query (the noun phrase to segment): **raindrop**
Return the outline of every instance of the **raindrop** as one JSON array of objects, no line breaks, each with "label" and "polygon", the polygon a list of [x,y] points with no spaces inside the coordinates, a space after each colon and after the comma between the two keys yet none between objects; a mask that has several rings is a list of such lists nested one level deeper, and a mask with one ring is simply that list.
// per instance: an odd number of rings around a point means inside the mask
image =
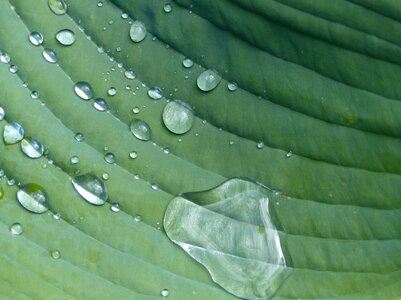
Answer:
[{"label": "raindrop", "polygon": [[75,155],[70,158],[70,163],[73,164],[78,164],[80,160],[81,159],[77,156]]},{"label": "raindrop", "polygon": [[61,15],[65,14],[67,10],[67,6],[64,0],[49,0],[48,3],[48,5],[52,12],[57,15]]},{"label": "raindrop", "polygon": [[91,86],[88,82],[80,81],[74,85],[74,90],[75,92],[81,99],[86,100],[90,100],[93,96],[94,92],[92,87]]},{"label": "raindrop", "polygon": [[39,92],[37,91],[32,91],[31,94],[30,93],[32,99],[38,99],[39,97]]},{"label": "raindrop", "polygon": [[10,232],[14,235],[21,235],[23,232],[23,226],[19,223],[15,223],[10,226]]},{"label": "raindrop", "polygon": [[98,99],[95,99],[93,103],[93,107],[97,110],[102,112],[107,110],[108,106],[107,107],[107,103],[104,99],[100,98],[96,98]]},{"label": "raindrop", "polygon": [[172,5],[170,3],[166,3],[163,8],[164,12],[169,13],[172,11]]},{"label": "raindrop", "polygon": [[151,186],[152,189],[154,190],[158,190],[159,189],[159,185],[157,183],[153,183]]},{"label": "raindrop", "polygon": [[5,115],[5,113],[4,109],[0,106],[0,121],[4,119]]},{"label": "raindrop", "polygon": [[33,183],[29,183],[20,187],[20,189],[17,193],[17,199],[22,206],[29,211],[36,213],[43,213],[48,210],[46,206],[47,197],[46,193],[42,187],[38,185]]},{"label": "raindrop", "polygon": [[84,139],[84,134],[79,132],[75,134],[74,139],[79,142],[82,142]]},{"label": "raindrop", "polygon": [[135,106],[132,110],[132,111],[134,114],[138,114],[140,112],[140,108],[137,106]]},{"label": "raindrop", "polygon": [[116,161],[115,155],[113,153],[109,152],[108,152],[104,155],[104,159],[107,163],[112,164],[114,164]]},{"label": "raindrop", "polygon": [[138,153],[136,151],[132,151],[129,153],[129,157],[132,159],[136,159],[138,157]]},{"label": "raindrop", "polygon": [[90,203],[96,205],[102,205],[106,202],[108,197],[108,193],[104,184],[102,180],[98,177],[92,173],[88,173],[81,175],[77,176],[72,179],[72,183],[74,187],[81,197]]},{"label": "raindrop", "polygon": [[119,212],[120,210],[120,205],[119,203],[115,203],[110,206],[110,210],[113,212]]},{"label": "raindrop", "polygon": [[237,83],[233,82],[229,83],[228,83],[227,87],[229,91],[233,91],[232,92],[237,90],[238,87]]},{"label": "raindrop", "polygon": [[139,215],[135,215],[134,217],[134,221],[137,222],[141,222],[141,216]]},{"label": "raindrop", "polygon": [[28,156],[28,157],[36,159],[36,158],[40,158],[44,153],[45,149],[43,145],[37,140],[31,137],[25,137],[21,142],[21,148],[22,152]]},{"label": "raindrop", "polygon": [[161,296],[164,297],[168,297],[169,295],[169,290],[167,289],[163,289],[161,292]]},{"label": "raindrop", "polygon": [[47,62],[52,63],[56,63],[57,61],[57,55],[55,51],[53,49],[49,48],[45,48],[42,53],[42,55]]},{"label": "raindrop", "polygon": [[197,80],[197,84],[199,88],[203,91],[210,91],[214,89],[219,83],[221,79],[221,78],[215,71],[211,70],[206,70],[198,76]]},{"label": "raindrop", "polygon": [[23,128],[19,123],[15,122],[10,122],[12,123],[7,124],[4,126],[3,137],[5,144],[15,144],[19,142],[23,139],[25,133]]},{"label": "raindrop", "polygon": [[7,53],[0,52],[0,62],[7,64],[10,62],[11,58],[9,54]]},{"label": "raindrop", "polygon": [[138,139],[140,140],[147,141],[151,139],[151,129],[149,125],[144,121],[140,119],[133,119],[130,124],[130,130],[133,135]]},{"label": "raindrop", "polygon": [[147,31],[144,23],[140,21],[136,21],[131,25],[130,32],[130,37],[132,41],[136,42],[140,42],[146,37]]},{"label": "raindrop", "polygon": [[287,157],[285,158],[289,158],[292,157],[293,154],[291,150],[287,152],[285,156]]},{"label": "raindrop", "polygon": [[193,65],[193,61],[191,59],[187,58],[185,58],[182,63],[185,68],[191,68]]},{"label": "raindrop", "polygon": [[170,148],[166,147],[162,149],[164,150],[162,151],[166,154],[172,153],[171,152]]},{"label": "raindrop", "polygon": [[263,141],[259,141],[256,146],[258,149],[262,149],[264,146],[264,145]]},{"label": "raindrop", "polygon": [[76,40],[75,33],[72,31],[68,29],[64,29],[57,32],[55,37],[58,42],[63,45],[68,46],[72,45],[75,41]]},{"label": "raindrop", "polygon": [[38,46],[42,44],[44,40],[43,35],[39,32],[33,32],[29,35],[29,39],[30,43],[36,46]]},{"label": "raindrop", "polygon": [[51,257],[54,259],[59,259],[61,256],[60,252],[57,250],[52,250],[51,253]]},{"label": "raindrop", "polygon": [[130,70],[126,70],[124,73],[125,77],[130,80],[132,80],[136,78],[136,73],[135,75],[134,71]]},{"label": "raindrop", "polygon": [[9,67],[9,71],[14,74],[18,71],[18,67],[15,65],[10,65]]},{"label": "raindrop", "polygon": [[162,92],[161,88],[159,87],[153,87],[148,90],[148,95],[151,99],[156,100],[157,100],[161,99],[163,95]]},{"label": "raindrop", "polygon": [[109,96],[113,96],[117,94],[117,92],[116,88],[112,87],[110,87],[107,92],[107,93]]},{"label": "raindrop", "polygon": [[121,18],[123,19],[127,19],[128,18],[128,14],[126,13],[122,13]]},{"label": "raindrop", "polygon": [[58,220],[62,219],[61,218],[61,214],[59,213],[54,213],[53,215],[53,219]]},{"label": "raindrop", "polygon": [[167,129],[176,134],[183,134],[189,131],[193,125],[194,119],[194,115],[192,110],[190,106],[186,103],[182,101],[178,100],[168,102],[163,111],[163,115],[162,116],[164,124],[167,128]]}]

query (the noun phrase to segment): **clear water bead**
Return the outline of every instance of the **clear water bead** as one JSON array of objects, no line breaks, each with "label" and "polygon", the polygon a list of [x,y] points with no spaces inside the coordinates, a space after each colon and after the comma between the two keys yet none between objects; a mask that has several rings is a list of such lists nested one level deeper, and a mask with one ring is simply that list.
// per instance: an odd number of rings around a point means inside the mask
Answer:
[{"label": "clear water bead", "polygon": [[107,110],[108,108],[107,102],[102,98],[99,98],[95,99],[93,103],[93,107],[97,110],[103,112]]},{"label": "clear water bead", "polygon": [[212,70],[206,70],[198,76],[197,81],[197,86],[203,91],[210,91],[214,89],[219,83],[221,81],[221,77],[214,71]]},{"label": "clear water bead", "polygon": [[3,136],[4,143],[9,145],[11,144],[15,144],[19,142],[23,139],[25,133],[23,128],[19,123],[15,122],[12,122],[8,124],[7,123],[4,127]]},{"label": "clear water bead", "polygon": [[61,218],[61,214],[59,213],[54,213],[53,215],[53,219],[56,220],[60,220]]},{"label": "clear water bead", "polygon": [[141,222],[141,220],[142,220],[140,215],[135,215],[134,217],[134,221],[137,222]]},{"label": "clear water bead", "polygon": [[157,183],[153,183],[152,185],[151,183],[151,188],[154,190],[158,190],[159,189],[159,185]]},{"label": "clear water bead", "polygon": [[78,164],[80,160],[79,156],[75,155],[70,158],[70,163],[73,164]]},{"label": "clear water bead", "polygon": [[0,106],[0,121],[4,119],[5,115],[5,113],[4,109]]},{"label": "clear water bead", "polygon": [[129,153],[129,157],[132,159],[136,159],[138,157],[138,153],[136,151],[132,151]]},{"label": "clear water bead", "polygon": [[11,234],[16,235],[21,235],[23,232],[23,226],[19,223],[15,223],[10,226],[10,230]]},{"label": "clear water bead", "polygon": [[66,13],[67,11],[67,6],[64,0],[49,0],[48,3],[48,5],[50,9],[54,14],[58,15],[62,15]]},{"label": "clear water bead", "polygon": [[120,209],[120,204],[118,203],[114,203],[110,206],[110,210],[113,212],[119,212],[121,208]]},{"label": "clear water bead", "polygon": [[113,96],[117,94],[117,92],[116,88],[112,87],[110,87],[107,92],[107,93],[109,96]]},{"label": "clear water bead", "polygon": [[164,297],[168,297],[169,295],[169,290],[167,289],[163,289],[161,292],[161,296]]},{"label": "clear water bead", "polygon": [[17,73],[18,69],[18,66],[14,65],[10,65],[9,67],[9,71],[14,74]]},{"label": "clear water bead", "polygon": [[121,17],[122,19],[126,19],[130,16],[126,13],[122,13]]},{"label": "clear water bead", "polygon": [[52,250],[51,253],[51,257],[54,259],[59,259],[61,257],[61,253],[57,250]]},{"label": "clear water bead", "polygon": [[192,60],[188,58],[185,58],[182,63],[185,68],[191,68],[193,65],[194,64]]},{"label": "clear water bead", "polygon": [[130,30],[130,37],[132,41],[137,42],[141,42],[146,36],[147,32],[145,24],[142,22],[137,20],[132,23]]},{"label": "clear water bead", "polygon": [[38,91],[32,91],[30,95],[32,99],[38,99],[40,94],[39,93]]},{"label": "clear water bead", "polygon": [[136,78],[136,73],[135,75],[134,71],[130,70],[126,70],[124,73],[125,77],[130,80],[132,80]]},{"label": "clear water bead", "polygon": [[7,64],[11,61],[11,58],[9,54],[4,52],[1,52],[0,50],[0,62]]},{"label": "clear water bead", "polygon": [[52,63],[56,63],[58,58],[56,53],[53,49],[49,48],[45,48],[42,53],[42,55],[47,62]]},{"label": "clear water bead", "polygon": [[167,154],[171,153],[171,151],[169,147],[165,147],[164,149],[163,147],[163,151],[166,155]]},{"label": "clear water bead", "polygon": [[237,90],[238,87],[237,83],[233,82],[229,83],[228,83],[227,87],[229,91],[233,91],[232,92]]},{"label": "clear water bead", "polygon": [[172,5],[170,3],[166,3],[163,8],[164,12],[169,13],[172,11]]},{"label": "clear water bead", "polygon": [[94,93],[92,86],[87,82],[82,81],[78,81],[74,86],[74,90],[77,95],[82,99],[85,100],[89,100],[93,97]]},{"label": "clear water bead", "polygon": [[288,151],[285,156],[287,157],[285,158],[289,158],[293,156],[293,155],[292,151]]},{"label": "clear water bead", "polygon": [[79,132],[75,134],[74,139],[79,142],[82,142],[84,139],[84,134]]},{"label": "clear water bead", "polygon": [[76,40],[75,33],[71,30],[67,29],[63,29],[63,30],[58,31],[55,36],[56,39],[61,45],[68,46],[72,45],[75,41]]},{"label": "clear water bead", "polygon": [[27,137],[22,140],[20,145],[21,147],[22,152],[29,157],[32,158],[36,159],[42,157],[44,153],[45,149],[43,145],[37,140],[31,137]]},{"label": "clear water bead", "polygon": [[74,187],[80,196],[88,202],[95,205],[103,205],[107,201],[108,197],[108,193],[106,188],[102,180],[98,177],[92,173],[88,173],[76,176],[72,179],[72,183]]},{"label": "clear water bead", "polygon": [[37,46],[41,45],[42,44],[44,40],[43,35],[39,32],[31,32],[31,33],[28,38],[31,44]]},{"label": "clear water bead", "polygon": [[116,161],[115,155],[113,153],[109,152],[104,155],[104,159],[107,163],[112,164],[114,164]]},{"label": "clear water bead", "polygon": [[160,87],[153,87],[148,90],[148,95],[151,99],[156,100],[162,99],[163,95],[162,91]]},{"label": "clear water bead", "polygon": [[263,141],[259,141],[256,145],[256,146],[258,149],[262,149],[264,146],[264,145]]},{"label": "clear water bead", "polygon": [[150,126],[144,121],[140,119],[133,119],[130,124],[130,130],[133,135],[138,139],[140,140],[147,141],[151,139],[151,135],[152,135]]},{"label": "clear water bead", "polygon": [[27,210],[34,213],[39,213],[37,214],[43,213],[47,211],[47,195],[45,191],[42,187],[38,185],[33,183],[29,183],[21,186],[19,191],[17,193],[17,199],[22,206]]},{"label": "clear water bead", "polygon": [[187,132],[192,128],[194,121],[194,115],[192,110],[190,106],[186,103],[182,101],[178,100],[168,102],[164,109],[162,117],[164,125],[166,126],[168,130],[176,134],[183,134]]},{"label": "clear water bead", "polygon": [[138,114],[140,112],[140,108],[137,106],[135,106],[132,110],[132,111],[134,114]]}]

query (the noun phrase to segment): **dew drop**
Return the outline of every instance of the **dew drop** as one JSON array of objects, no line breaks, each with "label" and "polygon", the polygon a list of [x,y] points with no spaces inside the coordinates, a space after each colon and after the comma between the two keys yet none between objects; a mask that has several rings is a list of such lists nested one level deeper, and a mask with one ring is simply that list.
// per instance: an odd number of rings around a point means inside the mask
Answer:
[{"label": "dew drop", "polygon": [[19,142],[23,139],[25,133],[23,128],[19,123],[15,122],[12,122],[8,124],[7,123],[4,127],[3,136],[4,143],[9,145],[11,144],[15,144]]},{"label": "dew drop", "polygon": [[264,147],[264,143],[261,141],[259,141],[256,145],[256,146],[258,149],[262,149]]},{"label": "dew drop", "polygon": [[146,27],[144,23],[140,21],[134,21],[131,26],[130,31],[130,37],[132,41],[137,42],[141,42],[146,36],[147,32]]},{"label": "dew drop", "polygon": [[227,87],[229,91],[233,91],[232,92],[237,90],[238,87],[237,83],[233,82],[229,83],[228,83]]},{"label": "dew drop", "polygon": [[167,289],[163,289],[160,294],[161,294],[162,297],[168,297],[169,295],[169,290]]},{"label": "dew drop", "polygon": [[51,257],[54,259],[59,259],[61,257],[61,253],[57,250],[52,250],[51,253]]},{"label": "dew drop", "polygon": [[64,0],[49,0],[48,3],[48,5],[50,9],[54,14],[58,15],[62,15],[66,13],[67,11],[67,6]]},{"label": "dew drop", "polygon": [[11,58],[9,54],[8,53],[0,52],[0,62],[7,64],[10,62]]},{"label": "dew drop", "polygon": [[72,183],[74,187],[80,196],[87,201],[92,204],[97,205],[102,205],[106,202],[108,197],[108,193],[104,184],[102,180],[98,177],[92,173],[87,173],[85,174],[76,176],[72,179]]},{"label": "dew drop", "polygon": [[168,102],[163,111],[163,115],[162,116],[164,124],[167,128],[167,129],[176,134],[183,134],[187,132],[192,128],[194,121],[194,115],[192,110],[190,106],[186,103],[182,101],[178,100]]},{"label": "dew drop", "polygon": [[94,92],[92,87],[88,82],[80,81],[74,85],[74,90],[75,92],[81,99],[86,100],[90,100],[93,96]]},{"label": "dew drop", "polygon": [[153,87],[148,90],[148,95],[151,99],[156,100],[157,100],[161,99],[163,95],[162,91],[160,87]]},{"label": "dew drop", "polygon": [[14,73],[13,74],[17,73],[18,69],[18,66],[17,66],[13,64],[14,65],[10,65],[9,68],[10,73]]},{"label": "dew drop", "polygon": [[103,2],[101,1],[100,0],[97,4],[97,7],[102,7],[103,6]]},{"label": "dew drop", "polygon": [[79,156],[75,155],[70,158],[70,163],[73,164],[78,164],[80,160]]},{"label": "dew drop", "polygon": [[39,97],[39,92],[37,91],[32,91],[30,95],[32,99],[38,99]]},{"label": "dew drop", "polygon": [[140,108],[137,106],[135,106],[132,110],[132,111],[134,114],[138,114],[140,112]]},{"label": "dew drop", "polygon": [[32,45],[38,46],[42,44],[44,40],[43,35],[39,32],[32,32],[29,36],[29,40]]},{"label": "dew drop", "polygon": [[105,172],[102,174],[103,181],[104,180],[108,180],[110,177],[109,173]]},{"label": "dew drop", "polygon": [[117,94],[117,92],[116,88],[112,87],[110,87],[107,92],[107,93],[109,96],[113,96]]},{"label": "dew drop", "polygon": [[14,184],[16,183],[14,179],[8,179],[7,181],[7,185],[10,186],[16,185]]},{"label": "dew drop", "polygon": [[164,12],[169,13],[172,11],[172,5],[170,3],[166,3],[163,8]]},{"label": "dew drop", "polygon": [[136,78],[136,73],[135,75],[134,71],[130,70],[126,70],[124,73],[125,77],[130,80],[132,80]]},{"label": "dew drop", "polygon": [[137,222],[141,222],[142,219],[140,215],[135,215],[134,217],[134,221]]},{"label": "dew drop", "polygon": [[0,121],[4,119],[5,115],[5,113],[4,109],[0,106]]},{"label": "dew drop", "polygon": [[79,142],[82,142],[84,139],[84,134],[79,132],[75,134],[74,139]]},{"label": "dew drop", "polygon": [[152,189],[154,190],[158,190],[159,189],[159,185],[157,183],[153,183],[151,186]]},{"label": "dew drop", "polygon": [[60,220],[61,218],[61,214],[59,213],[54,213],[53,215],[53,219],[56,220]]},{"label": "dew drop", "polygon": [[10,226],[10,230],[11,234],[16,235],[21,235],[23,232],[23,226],[19,223],[15,223]]},{"label": "dew drop", "polygon": [[56,39],[61,45],[68,46],[72,45],[75,41],[76,40],[75,33],[72,31],[68,29],[65,29],[58,31],[55,36]]},{"label": "dew drop", "polygon": [[182,63],[185,68],[191,68],[193,65],[193,61],[191,59],[187,58],[185,58]]},{"label": "dew drop", "polygon": [[55,51],[53,49],[49,48],[45,48],[42,53],[42,55],[47,62],[52,63],[56,63],[57,61],[57,55]]},{"label": "dew drop", "polygon": [[132,151],[129,153],[129,157],[132,159],[136,159],[138,157],[138,153],[136,151]]},{"label": "dew drop", "polygon": [[287,157],[285,158],[289,158],[293,156],[293,155],[292,151],[288,151],[285,156]]},{"label": "dew drop", "polygon": [[44,153],[45,149],[43,145],[37,140],[31,137],[27,137],[22,140],[20,145],[21,147],[22,152],[29,157],[34,159],[42,157]]},{"label": "dew drop", "polygon": [[110,210],[113,212],[119,212],[120,210],[120,204],[118,203],[114,203],[110,206]]},{"label": "dew drop", "polygon": [[197,80],[197,84],[199,88],[203,91],[210,91],[214,89],[219,83],[221,80],[221,78],[215,71],[211,70],[206,70],[198,76]]},{"label": "dew drop", "polygon": [[147,141],[151,139],[151,129],[149,125],[144,121],[140,119],[133,119],[130,124],[130,130],[133,135],[138,139],[140,140]]},{"label": "dew drop", "polygon": [[163,151],[166,155],[167,154],[171,153],[171,151],[169,147],[165,147],[164,149],[163,147]]},{"label": "dew drop", "polygon": [[122,13],[121,17],[122,19],[126,19],[130,16],[126,13]]},{"label": "dew drop", "polygon": [[137,180],[141,179],[140,178],[138,174],[136,174],[135,176],[134,174],[134,179]]},{"label": "dew drop", "polygon": [[104,155],[104,159],[107,163],[112,164],[114,164],[116,161],[115,155],[113,153],[109,152],[108,152]]},{"label": "dew drop", "polygon": [[17,199],[22,206],[29,211],[40,214],[45,212],[48,210],[46,205],[47,199],[47,195],[43,188],[39,185],[32,183],[21,186],[19,191],[17,193]]},{"label": "dew drop", "polygon": [[96,98],[98,99],[95,99],[93,103],[93,107],[97,110],[102,112],[107,110],[108,106],[106,101],[105,100],[101,98]]}]

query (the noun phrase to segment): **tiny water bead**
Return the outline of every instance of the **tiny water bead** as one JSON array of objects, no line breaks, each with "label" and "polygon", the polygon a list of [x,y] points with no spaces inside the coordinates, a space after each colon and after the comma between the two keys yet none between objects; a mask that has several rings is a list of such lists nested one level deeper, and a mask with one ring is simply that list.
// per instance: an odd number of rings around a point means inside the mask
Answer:
[{"label": "tiny water bead", "polygon": [[237,83],[233,82],[229,83],[228,83],[227,87],[229,91],[233,91],[232,92],[237,90],[238,88],[238,87]]},{"label": "tiny water bead", "polygon": [[132,110],[132,111],[134,114],[138,114],[140,112],[140,108],[137,106],[135,106]]},{"label": "tiny water bead", "polygon": [[221,80],[221,78],[215,71],[211,70],[206,70],[198,76],[197,81],[197,85],[201,90],[206,92],[212,90],[218,85]]},{"label": "tiny water bead", "polygon": [[43,35],[39,32],[32,32],[29,36],[28,38],[31,44],[37,46],[41,45],[42,44],[44,40]]},{"label": "tiny water bead", "polygon": [[39,93],[38,91],[32,91],[30,95],[32,99],[38,99],[40,94]]},{"label": "tiny water bead", "polygon": [[23,128],[19,123],[15,122],[12,122],[8,124],[7,123],[4,127],[3,136],[4,143],[9,145],[11,144],[15,144],[19,142],[23,139],[25,133]]},{"label": "tiny water bead", "polygon": [[167,154],[171,153],[171,151],[169,147],[165,147],[164,149],[163,147],[163,151],[166,155]]},{"label": "tiny water bead", "polygon": [[80,160],[81,159],[77,156],[75,155],[70,158],[70,163],[73,164],[78,164]]},{"label": "tiny water bead", "polygon": [[59,250],[52,250],[51,253],[51,257],[54,259],[59,259],[61,256],[61,254]]},{"label": "tiny water bead", "polygon": [[17,199],[22,206],[29,211],[35,213],[39,213],[37,214],[43,213],[47,211],[47,195],[44,189],[40,186],[34,183],[29,183],[25,185],[22,185],[17,193]]},{"label": "tiny water bead", "polygon": [[103,181],[104,180],[108,180],[110,177],[109,173],[105,172],[102,174]]},{"label": "tiny water bead", "polygon": [[53,219],[56,220],[60,220],[61,218],[61,214],[59,213],[54,213],[53,215]]},{"label": "tiny water bead", "polygon": [[192,60],[188,58],[185,58],[182,63],[185,68],[191,68],[193,65],[194,64]]},{"label": "tiny water bead", "polygon": [[87,82],[83,81],[78,81],[74,86],[74,91],[81,99],[85,100],[89,100],[93,97],[94,93],[92,86]]},{"label": "tiny water bead", "polygon": [[287,157],[285,158],[289,158],[293,156],[293,154],[291,150],[287,152],[285,156]]},{"label": "tiny water bead", "polygon": [[67,6],[64,0],[49,0],[48,3],[48,5],[50,9],[54,14],[58,15],[62,15],[66,13],[67,11]]},{"label": "tiny water bead", "polygon": [[132,23],[130,30],[130,37],[132,41],[136,42],[140,42],[146,37],[147,33],[146,27],[144,23],[140,21],[137,20]]},{"label": "tiny water bead", "polygon": [[169,290],[167,289],[163,289],[160,294],[161,294],[162,297],[168,297],[169,295]]},{"label": "tiny water bead", "polygon": [[140,215],[135,215],[134,217],[134,221],[137,222],[141,222],[142,219]]},{"label": "tiny water bead", "polygon": [[23,226],[19,223],[14,223],[10,226],[10,230],[11,234],[16,235],[21,235],[23,232]]},{"label": "tiny water bead", "polygon": [[138,139],[143,141],[147,141],[151,139],[151,136],[152,134],[150,126],[144,121],[140,119],[133,119],[130,124],[130,130],[133,135]]},{"label": "tiny water bead", "polygon": [[107,110],[108,108],[107,102],[102,98],[99,98],[95,99],[93,103],[93,107],[97,110],[103,112]]},{"label": "tiny water bead", "polygon": [[163,7],[164,12],[169,13],[172,11],[172,5],[170,3],[166,3]]},{"label": "tiny water bead", "polygon": [[116,161],[115,155],[113,153],[109,152],[104,155],[104,159],[107,163],[112,164],[114,164]]},{"label": "tiny water bead", "polygon": [[120,209],[120,204],[118,203],[114,203],[110,206],[110,210],[113,212],[119,212],[121,208]]},{"label": "tiny water bead", "polygon": [[258,149],[262,149],[264,146],[264,142],[263,141],[259,141],[256,145],[256,146]]},{"label": "tiny water bead", "polygon": [[11,58],[9,54],[4,52],[0,52],[0,62],[7,64],[11,61]]},{"label": "tiny water bead", "polygon": [[58,31],[55,36],[56,39],[61,45],[68,46],[72,45],[75,41],[76,40],[75,33],[71,30],[67,29],[63,29],[63,30]]},{"label": "tiny water bead", "polygon": [[10,65],[9,68],[10,73],[14,73],[13,74],[17,73],[18,69],[18,66],[14,65]]},{"label": "tiny water bead", "polygon": [[79,132],[75,134],[74,139],[79,142],[82,142],[84,139],[84,134]]},{"label": "tiny water bead", "polygon": [[130,70],[126,70],[124,73],[125,77],[130,80],[132,80],[136,78],[136,73],[135,75],[134,71]]},{"label": "tiny water bead", "polygon": [[153,183],[152,185],[151,183],[151,188],[154,190],[158,190],[159,189],[159,185],[157,183]]},{"label": "tiny water bead", "polygon": [[162,99],[163,95],[161,88],[156,86],[157,87],[153,87],[148,90],[148,95],[151,99],[156,100]]},{"label": "tiny water bead", "polygon": [[43,58],[48,62],[51,63],[56,63],[58,58],[56,53],[53,49],[49,48],[45,48],[42,53]]},{"label": "tiny water bead", "polygon": [[44,153],[45,149],[43,145],[37,140],[31,137],[27,137],[22,140],[20,145],[21,147],[22,152],[29,157],[35,159],[42,157]]},{"label": "tiny water bead", "polygon": [[122,13],[121,17],[122,19],[126,19],[130,16],[126,13]]},{"label": "tiny water bead", "polygon": [[5,113],[4,109],[0,106],[0,121],[4,119],[5,115]]},{"label": "tiny water bead", "polygon": [[110,87],[107,92],[107,93],[109,96],[113,96],[117,94],[117,92],[116,88],[112,87]]},{"label": "tiny water bead", "polygon": [[101,1],[100,0],[97,4],[97,7],[102,7],[103,6],[103,2]]},{"label": "tiny water bead", "polygon": [[108,197],[108,193],[106,188],[102,180],[93,173],[88,173],[76,176],[72,179],[72,183],[74,187],[78,193],[83,199],[92,204],[97,205],[103,205],[107,201]]},{"label": "tiny water bead", "polygon": [[178,100],[168,102],[164,109],[162,117],[164,125],[168,128],[167,129],[176,134],[183,134],[187,132],[192,128],[194,121],[194,115],[192,110],[190,106],[186,103],[182,101]]},{"label": "tiny water bead", "polygon": [[136,151],[132,151],[129,153],[129,157],[132,159],[136,159],[138,157],[138,153]]}]

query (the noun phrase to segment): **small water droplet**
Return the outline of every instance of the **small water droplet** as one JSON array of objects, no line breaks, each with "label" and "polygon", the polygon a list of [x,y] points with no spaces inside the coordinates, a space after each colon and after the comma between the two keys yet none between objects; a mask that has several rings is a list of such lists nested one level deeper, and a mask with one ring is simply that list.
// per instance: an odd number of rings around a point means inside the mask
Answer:
[{"label": "small water droplet", "polygon": [[18,66],[14,65],[10,65],[9,67],[9,71],[14,74],[17,73],[18,69]]},{"label": "small water droplet", "polygon": [[57,250],[52,250],[51,253],[51,257],[54,259],[59,259],[61,256],[60,252]]},{"label": "small water droplet", "polygon": [[32,99],[38,99],[40,94],[39,93],[38,91],[32,91],[30,95]]},{"label": "small water droplet", "polygon": [[125,77],[130,80],[132,80],[136,78],[136,73],[135,75],[134,71],[130,70],[126,70],[124,73]]},{"label": "small water droplet", "polygon": [[159,189],[159,185],[157,183],[153,183],[151,186],[152,189],[154,190],[158,190]]},{"label": "small water droplet", "polygon": [[148,95],[151,99],[156,100],[162,99],[163,95],[162,91],[160,87],[153,87],[148,90]]},{"label": "small water droplet", "polygon": [[169,290],[167,289],[163,289],[161,292],[161,296],[164,297],[168,297],[169,295]]},{"label": "small water droplet", "polygon": [[97,4],[97,7],[102,7],[103,6],[103,2],[101,1],[100,0]]},{"label": "small water droplet", "polygon": [[76,40],[75,33],[72,31],[68,29],[65,29],[58,31],[55,36],[56,40],[62,45],[68,46],[72,45],[75,41]]},{"label": "small water droplet", "polygon": [[170,3],[166,3],[163,8],[164,12],[169,13],[172,11],[172,5]]},{"label": "small water droplet", "polygon": [[27,137],[22,140],[20,145],[21,147],[22,152],[28,156],[28,157],[36,159],[36,158],[40,158],[44,153],[45,149],[43,145],[37,140],[31,137]]},{"label": "small water droplet", "polygon": [[130,130],[133,135],[138,139],[140,140],[147,141],[151,139],[151,129],[149,125],[144,121],[140,119],[133,119],[130,124]]},{"label": "small water droplet", "polygon": [[132,151],[129,153],[129,157],[132,159],[136,159],[138,157],[138,153],[136,151]]},{"label": "small water droplet", "polygon": [[210,91],[214,89],[219,83],[221,80],[221,78],[215,71],[211,70],[206,70],[198,76],[197,80],[197,84],[199,88],[203,91]]},{"label": "small water droplet", "polygon": [[16,183],[14,179],[8,179],[7,181],[7,185],[10,186],[16,185],[14,184]]},{"label": "small water droplet", "polygon": [[36,46],[38,46],[42,44],[44,40],[43,35],[39,32],[32,32],[29,36],[28,40],[29,38],[30,43]]},{"label": "small water droplet", "polygon": [[137,42],[141,42],[146,36],[147,32],[146,27],[144,23],[140,21],[134,21],[131,26],[130,31],[130,37],[132,41]]},{"label": "small water droplet", "polygon": [[0,52],[0,62],[7,64],[11,61],[11,58],[9,54],[4,52]]},{"label": "small water droplet", "polygon": [[22,206],[29,211],[36,213],[43,213],[48,210],[46,205],[47,199],[47,195],[43,188],[39,185],[32,183],[21,186],[19,191],[17,193],[17,199]]},{"label": "small water droplet", "polygon": [[135,176],[134,174],[134,179],[137,180],[141,179],[140,178],[138,174],[136,174]]},{"label": "small water droplet", "polygon": [[116,88],[112,87],[110,87],[107,92],[107,93],[109,96],[113,96],[117,94],[117,92]]},{"label": "small water droplet", "polygon": [[106,101],[105,100],[101,98],[96,98],[98,99],[95,99],[93,103],[93,107],[97,110],[102,112],[107,110],[108,106]]},{"label": "small water droplet", "polygon": [[137,222],[141,222],[141,216],[139,215],[135,215],[134,217],[134,221]]},{"label": "small water droplet", "polygon": [[54,14],[58,15],[62,15],[66,13],[67,11],[67,6],[64,0],[49,0],[48,3],[48,5],[50,9]]},{"label": "small water droplet", "polygon": [[230,146],[234,145],[234,141],[230,140],[229,143]]},{"label": "small water droplet", "polygon": [[5,113],[4,109],[0,106],[0,121],[4,119],[5,115]]},{"label": "small water droplet", "polygon": [[292,157],[293,154],[291,150],[287,152],[285,156],[287,157],[285,158],[289,158]]},{"label": "small water droplet", "polygon": [[23,128],[19,123],[15,122],[10,122],[12,123],[7,124],[4,126],[3,137],[5,144],[15,144],[19,142],[23,139],[25,133]]},{"label": "small water droplet", "polygon": [[121,17],[122,19],[126,19],[130,16],[126,13],[122,13]]},{"label": "small water droplet", "polygon": [[58,220],[62,219],[61,218],[61,214],[59,213],[54,213],[53,215],[53,219]]},{"label": "small water droplet", "polygon": [[190,106],[186,103],[182,101],[178,100],[168,102],[164,109],[162,117],[163,118],[163,122],[167,129],[176,134],[183,134],[187,132],[192,128],[194,120],[194,115],[192,110]]},{"label": "small water droplet", "polygon": [[90,203],[96,205],[102,205],[106,202],[108,197],[108,193],[104,184],[102,180],[98,177],[92,173],[88,173],[76,176],[72,179],[72,183],[74,187],[81,197]]},{"label": "small water droplet", "polygon": [[105,180],[108,180],[110,177],[109,173],[105,172],[102,174],[102,178]]},{"label": "small water droplet", "polygon": [[134,114],[138,114],[140,112],[140,108],[137,106],[135,106],[132,110],[132,111]]},{"label": "small water droplet", "polygon": [[24,82],[22,83],[22,87],[27,88],[28,87],[28,83]]},{"label": "small water droplet", "polygon": [[104,159],[107,163],[112,164],[114,164],[116,161],[115,155],[113,153],[109,152],[108,152],[104,155]]},{"label": "small water droplet", "polygon": [[264,146],[264,142],[263,141],[259,141],[256,145],[256,146],[258,149],[262,149]]},{"label": "small water droplet", "polygon": [[74,138],[76,141],[81,142],[84,140],[84,134],[80,132],[79,132],[75,134]]},{"label": "small water droplet", "polygon": [[118,203],[114,203],[110,206],[110,210],[113,212],[119,212],[120,210],[120,204]]},{"label": "small water droplet", "polygon": [[163,147],[163,151],[166,155],[167,154],[171,153],[171,151],[169,147],[165,147],[164,149]]},{"label": "small water droplet", "polygon": [[90,100],[93,96],[94,92],[92,87],[88,82],[80,81],[74,85],[74,90],[75,92],[81,99],[86,100]]},{"label": "small water droplet", "polygon": [[182,63],[185,68],[191,68],[193,65],[193,61],[191,59],[187,58],[185,58]]},{"label": "small water droplet", "polygon": [[53,49],[49,48],[45,48],[42,53],[42,55],[47,62],[52,63],[56,63],[57,61],[57,55],[55,51]]},{"label": "small water droplet", "polygon": [[21,235],[23,232],[23,226],[19,223],[15,223],[10,226],[10,230],[11,234],[16,235]]},{"label": "small water droplet", "polygon": [[70,158],[70,163],[73,164],[78,164],[80,160],[79,156],[75,155]]},{"label": "small water droplet", "polygon": [[238,87],[237,83],[233,82],[229,83],[228,83],[227,87],[229,91],[233,91],[232,92],[237,90]]}]

